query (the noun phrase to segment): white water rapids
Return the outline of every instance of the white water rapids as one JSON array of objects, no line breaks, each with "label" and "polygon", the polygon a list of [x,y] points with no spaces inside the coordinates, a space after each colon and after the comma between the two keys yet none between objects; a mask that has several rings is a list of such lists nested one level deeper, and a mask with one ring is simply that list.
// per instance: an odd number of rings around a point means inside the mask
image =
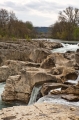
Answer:
[{"label": "white water rapids", "polygon": [[43,102],[47,102],[59,104],[69,105],[78,106],[79,108],[79,101],[77,102],[70,102],[66,100],[61,98],[61,95],[47,95],[41,98],[36,102],[40,103]]},{"label": "white water rapids", "polygon": [[36,87],[38,86],[34,86],[33,90],[32,91],[30,99],[28,105],[30,105],[36,102],[37,96],[38,95],[41,88],[41,86]]},{"label": "white water rapids", "polygon": [[52,52],[55,52],[64,53],[68,51],[77,51],[75,50],[79,49],[79,45],[77,44],[71,45],[73,44],[66,44],[62,43],[63,47],[57,49],[53,49]]}]

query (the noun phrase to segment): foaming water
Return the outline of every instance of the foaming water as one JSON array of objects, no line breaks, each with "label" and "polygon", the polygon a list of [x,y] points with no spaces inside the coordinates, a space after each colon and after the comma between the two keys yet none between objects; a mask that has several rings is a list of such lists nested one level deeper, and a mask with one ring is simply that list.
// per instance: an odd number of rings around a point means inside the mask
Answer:
[{"label": "foaming water", "polygon": [[70,102],[61,98],[61,95],[48,95],[46,96],[45,96],[41,98],[36,102],[40,103],[43,102],[47,102],[59,104],[68,105],[75,106],[79,106],[79,102]]},{"label": "foaming water", "polygon": [[76,51],[78,48],[79,50],[79,48],[78,44],[72,44],[74,45],[70,44],[66,44],[62,43],[63,47],[51,50],[53,51],[52,52],[56,53],[54,52],[64,53],[68,51]]},{"label": "foaming water", "polygon": [[34,87],[32,91],[30,99],[28,105],[30,105],[36,102],[37,96],[38,95],[40,90],[42,86],[34,86]]},{"label": "foaming water", "polygon": [[79,74],[76,80],[68,80],[65,82],[67,82],[77,85],[79,80]]}]

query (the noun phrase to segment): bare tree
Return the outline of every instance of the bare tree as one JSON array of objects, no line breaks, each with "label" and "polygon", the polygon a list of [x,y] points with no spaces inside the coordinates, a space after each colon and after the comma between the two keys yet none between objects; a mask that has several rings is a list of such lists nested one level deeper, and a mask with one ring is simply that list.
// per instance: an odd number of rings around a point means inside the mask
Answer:
[{"label": "bare tree", "polygon": [[0,12],[0,25],[1,27],[5,27],[8,23],[9,19],[9,15],[7,10],[3,9],[1,9]]},{"label": "bare tree", "polygon": [[75,26],[77,24],[78,26],[79,22],[79,9],[77,8],[69,7],[67,8],[61,12],[59,12],[59,21],[63,21],[73,23]]}]

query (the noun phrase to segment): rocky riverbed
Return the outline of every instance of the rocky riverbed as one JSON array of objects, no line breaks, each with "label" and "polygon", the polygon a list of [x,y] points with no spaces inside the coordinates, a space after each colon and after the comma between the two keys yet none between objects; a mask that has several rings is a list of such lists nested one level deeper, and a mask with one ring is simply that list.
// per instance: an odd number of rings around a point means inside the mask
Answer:
[{"label": "rocky riverbed", "polygon": [[[7,41],[9,42],[0,42],[0,53],[1,51],[0,60],[0,81],[2,82],[6,81],[6,84],[3,92],[1,96],[3,101],[7,102],[10,101],[16,101],[16,100],[24,102],[27,104],[28,104],[34,86],[41,86],[40,93],[38,99],[47,95],[50,93],[51,97],[53,95],[61,95],[61,98],[70,101],[79,101],[79,84],[78,80],[79,70],[79,50],[78,48],[75,52],[73,51],[69,51],[65,53],[52,53],[52,51],[50,50],[57,48],[62,47],[62,44],[57,42],[43,41],[34,40],[30,41],[23,40],[19,40],[14,42]],[[21,106],[19,107],[11,108],[10,109],[11,112],[14,108],[14,113],[16,114],[15,111],[15,109],[21,108]],[[6,111],[3,113],[5,114],[6,112],[10,108],[5,108],[7,109],[2,111]],[[17,118],[15,114],[15,116],[11,118],[13,119]],[[52,115],[50,118],[55,119]],[[39,106],[43,105],[43,103],[36,106],[38,106],[41,105]],[[24,107],[24,109],[27,109],[29,107]],[[63,118],[59,115],[61,118],[61,120],[63,120]],[[51,107],[48,103],[47,106]],[[6,116],[4,119],[8,119]],[[56,118],[56,120],[59,120],[59,118]],[[58,104],[58,110],[59,108],[60,104],[59,106]],[[69,120],[70,120],[70,118],[66,119]],[[64,108],[65,107],[61,108],[64,109]],[[7,116],[10,117],[10,116],[11,115]],[[27,119],[29,118],[27,117],[26,117]],[[33,110],[32,113],[33,115]],[[73,119],[76,120],[78,119]]]}]

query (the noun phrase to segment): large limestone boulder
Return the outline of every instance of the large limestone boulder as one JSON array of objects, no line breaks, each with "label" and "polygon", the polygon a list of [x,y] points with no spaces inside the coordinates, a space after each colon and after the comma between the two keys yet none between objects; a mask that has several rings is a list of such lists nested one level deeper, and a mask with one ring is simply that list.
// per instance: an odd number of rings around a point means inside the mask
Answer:
[{"label": "large limestone boulder", "polygon": [[54,54],[50,55],[50,57],[53,57],[55,62],[56,66],[65,66],[69,60],[64,57],[64,54],[60,53],[52,53]]},{"label": "large limestone boulder", "polygon": [[19,75],[15,75],[17,76],[11,76],[7,79],[5,87],[5,91],[3,91],[3,93],[1,97],[2,97],[2,100],[7,101],[20,100],[25,102],[28,103],[30,94],[31,92],[30,86],[27,84],[24,83],[26,82],[25,78],[21,78],[21,76]]},{"label": "large limestone boulder", "polygon": [[42,96],[48,95],[50,92],[51,91],[52,94],[52,91],[50,90],[58,90],[61,91],[61,89],[66,89],[70,86],[60,83],[44,83],[41,89]]},{"label": "large limestone boulder", "polygon": [[51,54],[52,53],[48,50],[42,48],[40,49],[41,48],[37,48],[32,50],[30,56],[29,54],[29,59],[34,62],[39,63],[41,63],[47,56]]},{"label": "large limestone boulder", "polygon": [[57,80],[55,76],[47,73],[45,72],[40,72],[36,73],[33,77],[33,79],[31,83],[33,87],[35,84],[43,84],[45,82],[57,82]]},{"label": "large limestone boulder", "polygon": [[62,90],[62,93],[69,94],[79,95],[79,86],[75,85],[75,86],[68,87],[66,90]]},{"label": "large limestone boulder", "polygon": [[47,56],[47,58],[43,60],[40,66],[45,69],[49,69],[56,66],[56,67],[60,66],[71,67],[75,67],[73,68],[78,67],[75,60],[75,56],[74,59],[67,59],[69,58],[65,57],[65,54],[61,53],[52,53],[52,54]]},{"label": "large limestone boulder", "polygon": [[53,57],[48,56],[45,60],[44,58],[44,60],[41,64],[40,67],[44,68],[45,69],[52,69],[50,68],[55,67],[55,61]]},{"label": "large limestone boulder", "polygon": [[[57,48],[63,47],[63,45],[62,44],[57,42],[46,41],[42,40],[44,41],[40,41],[38,42],[42,44],[43,48],[46,48],[50,50]],[[39,44],[39,45],[40,45],[41,44]]]},{"label": "large limestone boulder", "polygon": [[13,60],[6,60],[4,63],[5,65],[9,67],[10,71],[10,75],[17,75],[20,71],[26,64],[27,63],[23,61],[19,61],[15,60],[17,61]]},{"label": "large limestone boulder", "polygon": [[56,75],[56,77],[58,80],[58,82],[62,82],[63,83],[68,80],[71,79],[72,80],[76,80],[78,76],[78,75],[75,69],[72,67],[58,66],[59,67],[55,67],[50,70],[50,73],[54,75]]},{"label": "large limestone boulder", "polygon": [[[47,59],[51,59],[52,60],[52,63],[54,61],[55,66],[65,66],[65,67],[73,67],[76,68],[76,67],[79,67],[76,62],[76,60],[75,60],[75,53],[74,56],[69,54],[69,56],[70,58],[66,57],[66,55],[65,55],[66,53],[64,54],[64,53],[53,53],[47,57]],[[72,58],[70,56],[72,56]],[[71,54],[72,54],[72,53]],[[71,59],[70,58],[71,58]]]}]

